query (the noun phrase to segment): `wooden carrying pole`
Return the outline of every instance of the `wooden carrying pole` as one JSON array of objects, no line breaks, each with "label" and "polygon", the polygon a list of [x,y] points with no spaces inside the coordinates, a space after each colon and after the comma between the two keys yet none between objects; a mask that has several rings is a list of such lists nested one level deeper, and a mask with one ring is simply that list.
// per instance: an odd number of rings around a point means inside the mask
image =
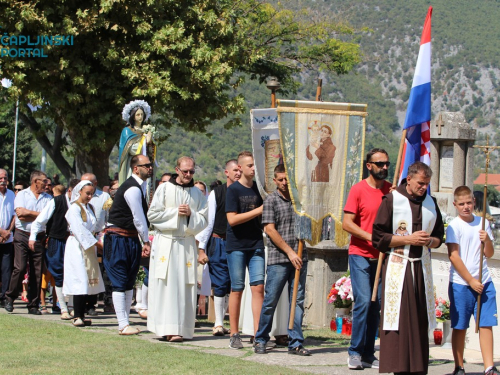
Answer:
[{"label": "wooden carrying pole", "polygon": [[[289,329],[292,330],[294,325],[295,311],[297,299],[298,290],[300,274],[301,269],[296,269],[295,273],[295,277],[293,291],[291,306],[290,312]],[[297,253],[298,257],[302,259],[303,250],[304,244],[304,240],[299,240],[298,251]]]},{"label": "wooden carrying pole", "polygon": [[[483,197],[482,228],[483,232],[485,229],[486,212],[487,192],[487,169],[486,172],[484,190]],[[482,283],[483,265],[483,259],[485,244],[486,243],[482,242],[481,247],[479,267],[479,275],[478,279],[480,283]],[[478,293],[477,300],[477,310],[476,325],[475,332],[478,333],[479,331],[479,325],[481,309],[481,294]]]},{"label": "wooden carrying pole", "polygon": [[320,101],[322,100],[321,96],[322,90],[322,79],[318,79],[317,91],[316,96],[316,101]]},{"label": "wooden carrying pole", "polygon": [[[393,187],[397,186],[397,183],[399,179],[399,173],[402,156],[407,131],[405,128],[402,133],[398,155],[394,176],[393,183]],[[374,285],[371,301],[374,302],[377,298],[379,281],[381,273],[382,264],[385,257],[385,253],[381,252],[380,251],[377,267]]]}]

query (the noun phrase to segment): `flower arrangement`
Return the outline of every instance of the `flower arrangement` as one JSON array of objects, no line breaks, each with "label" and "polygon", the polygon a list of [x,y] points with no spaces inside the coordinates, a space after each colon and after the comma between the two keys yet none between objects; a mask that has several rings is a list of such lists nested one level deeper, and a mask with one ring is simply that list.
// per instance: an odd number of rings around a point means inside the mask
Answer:
[{"label": "flower arrangement", "polygon": [[144,125],[142,128],[143,132],[146,134],[150,133],[155,144],[158,139],[160,134],[159,133],[156,129],[156,127],[152,125]]},{"label": "flower arrangement", "polygon": [[353,298],[352,293],[352,287],[349,272],[348,272],[334,283],[331,288],[330,292],[328,296],[328,303],[333,303],[336,308],[346,308],[351,306]]},{"label": "flower arrangement", "polygon": [[441,322],[443,322],[447,320],[450,320],[450,302],[440,297],[435,299],[435,315],[437,320]]}]

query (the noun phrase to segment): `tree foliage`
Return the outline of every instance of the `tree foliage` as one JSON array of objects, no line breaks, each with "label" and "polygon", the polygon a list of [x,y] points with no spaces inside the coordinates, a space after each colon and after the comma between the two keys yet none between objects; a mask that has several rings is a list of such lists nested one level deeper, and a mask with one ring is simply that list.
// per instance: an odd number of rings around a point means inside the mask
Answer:
[{"label": "tree foliage", "polygon": [[[331,24],[318,15],[306,12],[291,12],[258,0],[97,0],[87,2],[55,0],[4,0],[0,3],[0,24],[7,36],[63,35],[73,37],[73,45],[43,45],[46,58],[1,58],[0,75],[12,79],[13,85],[9,91],[13,100],[19,98],[23,105],[21,118],[67,179],[70,174],[92,171],[102,180],[108,174],[108,157],[125,123],[120,117],[122,105],[135,98],[145,98],[152,105],[154,112],[161,115],[164,126],[179,125],[182,129],[204,131],[213,121],[225,118],[228,115],[241,114],[244,111],[244,96],[235,94],[235,88],[248,76],[261,82],[269,76],[276,76],[282,82],[282,92],[294,92],[298,87],[292,75],[305,67],[323,68],[340,74],[348,72],[361,59],[357,44],[348,41],[354,30],[345,24]],[[75,165],[71,165],[63,156],[68,149],[75,154]],[[228,116],[226,127],[238,124],[242,121],[236,116]],[[27,104],[40,106],[36,112],[29,111]],[[53,141],[46,135],[49,130],[54,134]]]}]

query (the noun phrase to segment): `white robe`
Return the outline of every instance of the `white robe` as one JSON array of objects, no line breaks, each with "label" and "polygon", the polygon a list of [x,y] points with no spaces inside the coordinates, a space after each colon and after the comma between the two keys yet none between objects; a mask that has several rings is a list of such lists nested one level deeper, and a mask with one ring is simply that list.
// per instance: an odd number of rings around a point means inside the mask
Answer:
[{"label": "white robe", "polygon": [[[187,339],[191,339],[194,334],[197,292],[197,248],[194,236],[203,230],[208,222],[208,211],[207,200],[197,187],[185,188],[169,183],[163,183],[155,192],[147,217],[157,233],[154,238],[149,271],[149,305],[147,326],[149,330],[159,336],[174,335],[182,336]],[[180,204],[189,204],[191,212],[188,223],[188,217],[179,215],[178,209]]]},{"label": "white robe", "polygon": [[89,286],[87,273],[82,251],[92,247],[96,252],[95,244],[97,241],[92,232],[96,222],[95,216],[91,210],[83,205],[87,216],[87,223],[82,220],[80,207],[76,204],[71,204],[65,216],[70,228],[71,234],[66,242],[64,262],[64,270],[63,293],[66,295],[92,295],[104,292],[105,288],[100,270],[98,270],[99,280],[98,284],[94,286]]}]

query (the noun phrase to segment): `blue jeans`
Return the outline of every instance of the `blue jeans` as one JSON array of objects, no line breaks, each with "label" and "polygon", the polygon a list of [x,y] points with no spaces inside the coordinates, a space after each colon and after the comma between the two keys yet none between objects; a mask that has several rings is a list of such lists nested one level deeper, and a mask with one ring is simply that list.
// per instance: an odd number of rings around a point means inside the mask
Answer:
[{"label": "blue jeans", "polygon": [[265,263],[265,254],[264,249],[257,249],[255,250],[240,251],[238,250],[227,252],[227,260],[231,283],[231,290],[235,292],[240,292],[244,290],[245,286],[245,272],[248,266],[249,278],[249,282],[250,286],[264,285]]},{"label": "blue jeans", "polygon": [[348,350],[348,355],[360,355],[368,358],[374,354],[375,338],[380,319],[380,309],[381,285],[379,282],[378,297],[375,302],[370,302],[374,284],[377,265],[377,260],[371,261],[367,258],[357,255],[349,255],[350,274],[354,301],[351,344]]},{"label": "blue jeans", "polygon": [[[272,328],[274,314],[280,297],[283,291],[286,282],[288,281],[289,302],[291,303],[293,292],[293,288],[295,277],[295,269],[291,263],[282,263],[284,264],[269,265],[267,268],[267,277],[265,287],[265,295],[260,317],[258,330],[255,337],[255,342],[265,344],[271,339],[269,334]],[[307,271],[307,262],[305,262],[300,271],[297,299],[293,329],[288,329],[288,335],[290,339],[288,346],[289,351],[303,344],[304,340],[302,329],[302,325],[304,310],[305,287]]]}]

